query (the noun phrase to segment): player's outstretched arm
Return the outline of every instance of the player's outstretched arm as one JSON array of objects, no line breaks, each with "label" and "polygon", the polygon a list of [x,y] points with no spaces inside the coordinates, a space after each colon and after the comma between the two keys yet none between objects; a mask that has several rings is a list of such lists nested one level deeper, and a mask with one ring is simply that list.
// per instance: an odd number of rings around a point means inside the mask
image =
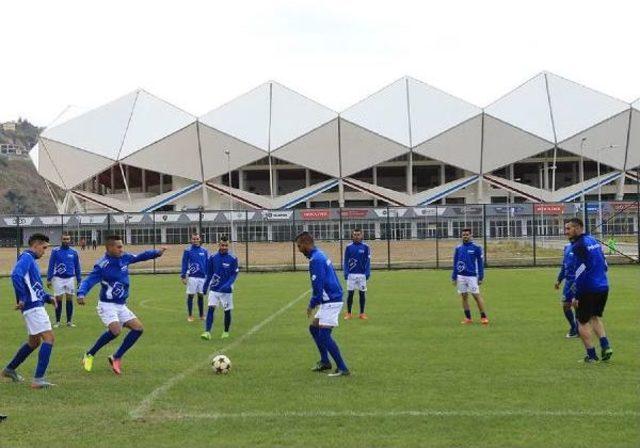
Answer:
[{"label": "player's outstretched arm", "polygon": [[161,257],[167,249],[167,246],[162,246],[156,250],[148,250],[136,255],[129,254],[128,261],[129,264],[132,264],[149,260],[156,258]]},{"label": "player's outstretched arm", "polygon": [[86,296],[93,287],[102,280],[102,267],[100,264],[96,264],[93,269],[91,273],[82,281],[78,289],[77,296],[77,301],[79,305],[84,305]]}]

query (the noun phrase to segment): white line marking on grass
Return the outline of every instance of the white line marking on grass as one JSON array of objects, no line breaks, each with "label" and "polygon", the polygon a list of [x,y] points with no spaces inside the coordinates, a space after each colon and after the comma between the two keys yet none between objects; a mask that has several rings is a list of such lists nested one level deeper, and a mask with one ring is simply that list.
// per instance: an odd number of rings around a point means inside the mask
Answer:
[{"label": "white line marking on grass", "polygon": [[129,415],[131,419],[143,419],[148,412],[152,405],[158,398],[187,377],[210,363],[210,359],[217,354],[225,352],[234,348],[263,328],[263,327],[288,310],[308,294],[311,290],[307,290],[290,302],[253,327],[237,339],[228,345],[218,350],[203,363],[198,363],[169,379],[164,383],[153,390],[141,401],[137,407],[130,411]]},{"label": "white line marking on grass", "polygon": [[164,414],[154,417],[160,420],[173,420],[196,419],[210,420],[233,419],[293,418],[326,418],[330,417],[341,418],[353,417],[366,418],[418,417],[473,417],[477,418],[506,417],[640,417],[640,412],[634,411],[576,411],[564,410],[560,411],[544,410],[515,410],[493,411],[465,410],[409,410],[407,411],[370,412],[362,411],[341,411],[337,412],[331,411],[285,411],[263,412],[217,413],[204,413],[182,414],[178,413]]},{"label": "white line marking on grass", "polygon": [[138,306],[142,308],[150,309],[159,311],[166,312],[176,313],[178,311],[175,309],[171,309],[160,307],[159,307],[152,305],[147,305],[148,302],[152,300],[153,299],[145,299],[137,303]]}]

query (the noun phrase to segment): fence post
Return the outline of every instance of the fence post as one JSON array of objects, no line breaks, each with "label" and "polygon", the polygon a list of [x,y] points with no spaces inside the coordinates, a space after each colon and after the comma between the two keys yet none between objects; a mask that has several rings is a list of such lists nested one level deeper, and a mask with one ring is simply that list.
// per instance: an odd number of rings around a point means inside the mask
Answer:
[{"label": "fence post", "polygon": [[536,237],[537,233],[536,212],[535,204],[536,203],[532,204],[532,225],[533,247],[533,266],[535,267],[537,264],[537,246]]},{"label": "fence post", "polygon": [[435,223],[436,227],[435,232],[435,240],[436,262],[436,269],[439,269],[440,266],[439,261],[439,223],[438,210],[438,206],[436,203],[435,208]]},{"label": "fence post", "polygon": [[[61,237],[62,239],[62,235],[65,233],[64,218],[64,213],[60,215],[61,221],[60,228],[61,226]],[[81,235],[78,235],[78,239],[80,236]],[[61,240],[60,243],[61,245]]]},{"label": "fence post", "polygon": [[390,224],[390,210],[388,205],[386,206],[387,224],[387,269],[390,270],[391,268],[391,262],[390,255],[391,257],[390,242],[391,229]]},{"label": "fence post", "polygon": [[486,267],[488,266],[487,245],[487,223],[486,208],[486,204],[482,204],[483,228],[482,226],[483,238],[483,242],[484,262],[484,266]]},{"label": "fence post", "polygon": [[[248,212],[249,211],[245,210],[245,263],[246,265],[245,272],[249,272],[249,242],[250,240],[249,235]],[[232,231],[233,233],[233,228]]]},{"label": "fence post", "polygon": [[342,208],[340,205],[338,209],[339,215],[339,230],[338,235],[339,239],[340,257],[340,266],[344,266],[343,254],[343,225]]},{"label": "fence post", "polygon": [[[111,231],[111,215],[109,212],[107,215],[107,235],[108,237]],[[105,240],[103,236],[103,238],[103,243]]]},{"label": "fence post", "polygon": [[201,239],[202,237],[202,229],[203,215],[203,211],[202,206],[199,210],[198,215],[198,234],[201,235]]},{"label": "fence post", "polygon": [[294,273],[297,269],[296,262],[296,244],[295,240],[297,231],[296,232],[295,212],[296,214],[295,210],[296,209],[292,210],[292,225],[290,233],[292,242],[292,251],[293,269]]},{"label": "fence post", "polygon": [[20,254],[21,240],[20,221],[20,217],[17,213],[16,218],[16,260],[19,258]]},{"label": "fence post", "polygon": [[[155,210],[153,210],[152,213],[152,240],[153,248],[155,251],[156,247],[156,221]],[[154,258],[153,261],[153,274],[157,274],[156,267],[156,258]]]}]

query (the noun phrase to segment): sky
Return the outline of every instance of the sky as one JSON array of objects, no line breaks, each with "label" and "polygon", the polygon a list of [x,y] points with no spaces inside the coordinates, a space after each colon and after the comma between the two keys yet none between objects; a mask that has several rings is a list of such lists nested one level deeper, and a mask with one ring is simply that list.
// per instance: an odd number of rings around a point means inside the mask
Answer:
[{"label": "sky", "polygon": [[442,0],[438,1],[372,0],[177,1],[111,0],[107,2],[62,0],[4,2],[0,11],[0,39],[3,49],[0,67],[0,122],[22,118],[44,127],[68,106],[93,109],[140,87],[196,115],[202,115],[269,80],[275,80],[339,112],[406,74],[483,108],[544,69],[629,102],[640,97],[640,67],[638,56],[638,22],[640,2],[628,1],[607,2],[586,0],[484,1]]}]

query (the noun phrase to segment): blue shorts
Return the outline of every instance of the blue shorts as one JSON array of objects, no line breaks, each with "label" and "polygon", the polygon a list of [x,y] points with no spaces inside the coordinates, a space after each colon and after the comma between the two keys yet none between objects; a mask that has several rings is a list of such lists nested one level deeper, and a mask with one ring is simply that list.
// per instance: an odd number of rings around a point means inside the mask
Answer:
[{"label": "blue shorts", "polygon": [[565,303],[571,303],[572,301],[575,297],[575,292],[572,290],[573,282],[566,282],[563,288],[562,297],[562,302]]}]

